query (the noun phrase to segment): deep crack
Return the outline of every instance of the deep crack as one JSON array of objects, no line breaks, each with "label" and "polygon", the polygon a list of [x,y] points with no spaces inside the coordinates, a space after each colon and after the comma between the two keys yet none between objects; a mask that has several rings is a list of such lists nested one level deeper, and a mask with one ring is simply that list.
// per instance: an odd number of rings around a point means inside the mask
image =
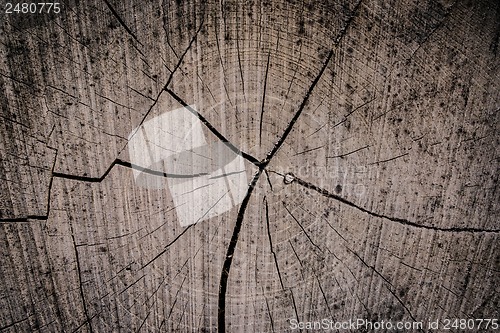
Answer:
[{"label": "deep crack", "polygon": [[1,218],[0,222],[27,222],[30,220],[47,220],[50,213],[50,207],[52,186],[54,178],[68,179],[82,182],[97,183],[104,181],[116,164],[131,169],[140,170],[141,172],[155,176],[167,178],[194,178],[208,175],[207,173],[189,174],[174,174],[142,167],[124,160],[119,159],[115,159],[101,177],[96,177],[83,176],[53,172],[57,156],[54,161],[54,165],[51,174],[48,190],[48,197],[46,207],[47,207],[45,215],[28,215],[24,217],[10,218]]},{"label": "deep crack", "polygon": [[270,230],[269,213],[269,209],[267,199],[268,198],[264,197],[265,211],[266,222],[268,238],[270,247],[270,250],[273,256],[280,283],[282,289],[285,289],[282,278],[278,263],[277,256],[275,252],[273,247],[272,238]]},{"label": "deep crack", "polygon": [[309,99],[312,92],[322,76],[331,59],[333,55],[333,50],[331,50],[328,55],[326,60],[323,65],[319,73],[314,80],[308,90],[298,110],[294,116],[289,123],[287,127],[278,141],[270,152],[268,153],[266,158],[261,162],[263,167],[267,166],[272,159],[283,144],[287,137],[290,133],[292,131],[293,127],[303,111]]},{"label": "deep crack", "polygon": [[[294,176],[292,181],[304,187],[311,189],[328,198],[331,198],[372,216],[384,219],[389,221],[416,228],[445,232],[450,232],[457,233],[461,232],[478,233],[500,233],[500,229],[487,229],[467,227],[453,227],[445,228],[420,224],[401,218],[393,217],[371,211],[348,200],[338,195],[331,193],[325,189],[319,187]],[[291,174],[281,175],[281,176],[285,177]]]},{"label": "deep crack", "polygon": [[256,166],[260,166],[260,161],[251,155],[244,152],[240,150],[235,146],[221,133],[204,117],[200,113],[195,110],[189,105],[180,97],[174,92],[166,86],[164,90],[168,93],[185,108],[193,114],[198,117],[198,118],[214,135],[232,151],[236,154],[241,156]]},{"label": "deep crack", "polygon": [[112,5],[106,0],[104,0],[104,1],[110,10],[113,15],[127,32],[130,36],[132,36],[142,47],[143,45],[138,39],[136,36],[126,24],[116,11]]},{"label": "deep crack", "polygon": [[227,284],[233,258],[239,235],[247,206],[254,188],[259,178],[263,171],[260,167],[257,173],[256,173],[251,182],[238,212],[237,218],[230,242],[228,247],[221,274],[218,299],[218,332],[225,332],[225,316]]},{"label": "deep crack", "polygon": [[[284,142],[287,137],[292,130],[294,125],[300,116],[305,107],[314,88],[317,84],[322,76],[332,57],[334,51],[330,51],[327,58],[322,67],[319,73],[309,88],[298,110],[289,123],[286,129],[272,150],[267,155],[265,159],[260,162],[254,163],[260,168],[253,178],[250,184],[246,194],[241,204],[226,255],[221,274],[219,289],[218,310],[218,332],[224,333],[226,329],[225,322],[225,318],[226,296],[228,279],[235,250],[247,206],[254,188],[261,175],[265,170],[266,167],[270,162]],[[185,107],[189,107],[186,103],[181,100],[180,99]]]}]

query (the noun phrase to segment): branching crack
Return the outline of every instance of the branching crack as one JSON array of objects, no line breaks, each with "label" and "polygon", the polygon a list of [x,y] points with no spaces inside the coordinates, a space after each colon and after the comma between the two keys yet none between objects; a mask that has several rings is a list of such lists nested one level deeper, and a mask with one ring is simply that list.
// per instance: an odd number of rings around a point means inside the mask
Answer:
[{"label": "branching crack", "polygon": [[[330,51],[319,73],[309,88],[298,110],[288,125],[286,129],[274,147],[267,155],[265,159],[260,162],[256,160],[254,164],[260,168],[253,178],[250,184],[246,194],[241,204],[229,246],[226,255],[221,274],[219,289],[218,310],[218,332],[222,333],[226,332],[225,321],[226,296],[228,279],[233,257],[247,206],[254,188],[261,175],[265,170],[266,167],[270,162],[284,142],[287,137],[292,130],[294,125],[300,116],[306,105],[313,90],[321,78],[333,55],[333,51]],[[185,102],[167,88],[165,89],[185,107],[192,112],[195,112]],[[217,135],[218,132],[214,132],[215,128],[213,131],[222,141],[226,140],[221,134]],[[297,311],[295,305],[295,301],[292,294],[292,298],[294,303],[294,307],[298,318]],[[238,149],[228,142],[234,149]],[[204,118],[199,119],[204,123]]]},{"label": "branching crack", "polygon": [[1,218],[0,222],[27,222],[30,220],[47,220],[50,212],[50,200],[53,181],[54,178],[58,178],[93,183],[101,183],[108,175],[116,164],[128,168],[138,170],[145,173],[160,177],[169,178],[194,178],[208,175],[207,173],[191,174],[173,174],[142,167],[132,163],[119,159],[115,159],[102,176],[98,177],[81,176],[77,175],[67,174],[52,171],[51,179],[49,183],[46,215],[28,215],[24,217],[12,218]]}]

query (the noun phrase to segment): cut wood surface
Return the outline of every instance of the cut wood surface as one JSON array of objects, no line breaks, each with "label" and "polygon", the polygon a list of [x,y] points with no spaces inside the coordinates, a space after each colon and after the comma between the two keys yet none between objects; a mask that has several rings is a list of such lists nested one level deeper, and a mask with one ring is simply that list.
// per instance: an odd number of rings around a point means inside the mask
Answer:
[{"label": "cut wood surface", "polygon": [[60,13],[7,13],[3,2],[0,22],[0,332],[287,332],[313,321],[345,322],[351,320],[424,323],[398,332],[445,332],[427,327],[429,321],[452,319],[500,319],[500,196],[498,188],[500,149],[500,75],[499,71],[500,3],[494,0],[356,1],[185,1],[91,0],[61,2]]}]

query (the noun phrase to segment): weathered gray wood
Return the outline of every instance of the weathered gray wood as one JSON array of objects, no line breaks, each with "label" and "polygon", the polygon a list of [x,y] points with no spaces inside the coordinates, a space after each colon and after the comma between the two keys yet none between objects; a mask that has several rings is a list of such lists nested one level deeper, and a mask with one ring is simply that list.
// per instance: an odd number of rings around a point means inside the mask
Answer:
[{"label": "weathered gray wood", "polygon": [[[498,318],[500,305],[499,196],[498,191],[500,82],[498,49],[500,26],[498,1],[344,1],[302,2],[290,1],[220,2],[158,1],[65,1],[59,14],[1,14],[0,28],[0,258],[0,332],[129,332],[210,332],[225,329],[229,332],[289,332],[291,320],[312,321],[328,318],[337,321],[361,318],[377,321],[426,321],[447,318]],[[180,227],[166,177],[163,189],[149,189],[136,185],[126,142],[136,126],[163,113],[185,105],[194,105],[205,121],[204,134],[208,142],[219,142],[222,136],[244,153],[248,182],[261,170],[243,210],[239,205],[225,213],[187,228]],[[227,257],[236,224],[242,223],[232,256]],[[226,294],[220,293],[223,266],[229,268]],[[289,185],[282,181],[289,172]]]}]

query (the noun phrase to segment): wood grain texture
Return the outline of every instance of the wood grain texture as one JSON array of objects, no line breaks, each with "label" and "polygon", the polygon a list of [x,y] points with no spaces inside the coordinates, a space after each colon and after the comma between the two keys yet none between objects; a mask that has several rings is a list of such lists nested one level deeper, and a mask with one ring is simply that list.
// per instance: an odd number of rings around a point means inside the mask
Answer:
[{"label": "wood grain texture", "polygon": [[[365,318],[375,321],[423,321],[447,318],[500,318],[500,252],[499,151],[500,82],[499,63],[500,7],[497,1],[408,1],[176,1],[63,1],[60,14],[0,14],[0,332],[291,332],[290,321],[343,320]],[[164,112],[195,104],[207,142],[225,141],[243,154],[249,184],[244,202],[225,213],[185,228],[180,227],[167,177],[160,176],[163,189],[149,189],[135,184],[127,143],[135,128]]]}]

